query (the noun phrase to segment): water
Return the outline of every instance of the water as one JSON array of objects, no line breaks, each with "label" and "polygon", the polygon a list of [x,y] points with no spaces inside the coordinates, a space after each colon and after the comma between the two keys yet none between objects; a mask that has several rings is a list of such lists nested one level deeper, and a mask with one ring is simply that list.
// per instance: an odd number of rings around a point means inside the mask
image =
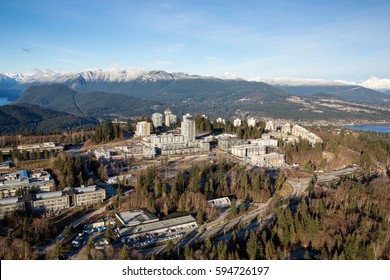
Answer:
[{"label": "water", "polygon": [[386,126],[370,125],[365,126],[363,125],[358,125],[356,126],[344,126],[344,128],[352,129],[355,130],[372,131],[383,133],[390,133],[390,126]]},{"label": "water", "polygon": [[0,106],[9,104],[10,103],[12,102],[7,99],[9,98],[0,98]]}]

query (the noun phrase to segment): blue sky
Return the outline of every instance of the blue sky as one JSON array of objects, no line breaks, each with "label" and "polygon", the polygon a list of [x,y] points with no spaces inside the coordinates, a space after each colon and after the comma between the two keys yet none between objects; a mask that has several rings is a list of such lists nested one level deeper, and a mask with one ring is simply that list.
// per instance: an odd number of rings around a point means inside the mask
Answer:
[{"label": "blue sky", "polygon": [[257,76],[272,77],[302,77],[346,80],[359,82],[374,76],[390,79],[390,1],[261,1],[257,0],[223,1],[186,1],[112,0],[108,1],[58,0],[35,0],[31,1],[1,0],[0,5],[0,72],[31,72],[35,69],[66,72],[97,68],[104,69],[116,67],[127,68],[162,69],[171,72],[186,72],[192,74],[220,76],[227,72],[246,78]]}]

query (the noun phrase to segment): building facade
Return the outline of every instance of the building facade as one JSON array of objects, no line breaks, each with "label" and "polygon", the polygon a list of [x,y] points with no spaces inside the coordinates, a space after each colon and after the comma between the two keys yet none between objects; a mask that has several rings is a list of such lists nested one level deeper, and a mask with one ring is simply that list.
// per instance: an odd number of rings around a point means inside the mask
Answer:
[{"label": "building facade", "polygon": [[155,128],[160,127],[162,127],[163,123],[163,115],[160,113],[153,113],[151,118],[153,123],[153,125]]},{"label": "building facade", "polygon": [[195,141],[196,134],[195,133],[195,122],[190,114],[187,114],[183,116],[183,119],[181,125],[181,135],[183,135],[185,141]]},{"label": "building facade", "polygon": [[9,216],[16,211],[25,211],[25,204],[20,198],[16,197],[10,197],[12,198],[8,198],[0,199],[0,219],[2,219],[7,216]]},{"label": "building facade", "polygon": [[55,191],[57,192],[38,193],[35,197],[31,203],[31,209],[33,214],[39,214],[52,211],[57,211],[67,209],[70,207],[69,198],[69,196],[65,194],[61,191]]},{"label": "building facade", "polygon": [[141,137],[145,137],[150,136],[151,130],[151,126],[149,122],[145,121],[140,121],[142,122],[137,122],[136,126],[136,130],[135,135]]}]

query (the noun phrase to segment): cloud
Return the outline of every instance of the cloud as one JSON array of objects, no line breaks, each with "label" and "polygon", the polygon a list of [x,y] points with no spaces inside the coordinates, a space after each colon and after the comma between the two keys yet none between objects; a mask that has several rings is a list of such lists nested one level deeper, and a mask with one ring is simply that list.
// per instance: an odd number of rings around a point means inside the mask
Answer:
[{"label": "cloud", "polygon": [[31,52],[32,50],[32,48],[20,47],[19,47],[21,50],[27,53]]}]

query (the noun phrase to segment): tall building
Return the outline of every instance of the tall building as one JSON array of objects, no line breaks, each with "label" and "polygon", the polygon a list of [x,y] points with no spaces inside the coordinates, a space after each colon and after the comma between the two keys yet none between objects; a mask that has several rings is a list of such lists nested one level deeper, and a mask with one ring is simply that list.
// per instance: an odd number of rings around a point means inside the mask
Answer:
[{"label": "tall building", "polygon": [[162,127],[162,121],[163,115],[160,113],[155,113],[153,114],[152,115],[152,121],[155,128],[160,127]]},{"label": "tall building", "polygon": [[170,127],[168,126],[175,125],[177,122],[177,116],[171,113],[170,109],[168,109],[164,111],[165,117],[165,126]]},{"label": "tall building", "polygon": [[181,133],[184,137],[185,140],[190,142],[195,141],[195,135],[196,137],[195,130],[195,122],[193,119],[192,115],[188,114],[187,114],[183,116],[183,119],[181,125]]},{"label": "tall building", "polygon": [[234,119],[233,123],[234,127],[235,127],[241,126],[241,119],[237,118],[235,119]]},{"label": "tall building", "polygon": [[136,126],[136,130],[135,135],[138,136],[143,137],[150,136],[151,126],[150,128],[150,123],[146,121],[140,121],[142,122],[138,122]]},{"label": "tall building", "polygon": [[249,118],[247,122],[248,124],[248,126],[255,127],[258,121],[258,120],[252,117],[250,118]]}]

